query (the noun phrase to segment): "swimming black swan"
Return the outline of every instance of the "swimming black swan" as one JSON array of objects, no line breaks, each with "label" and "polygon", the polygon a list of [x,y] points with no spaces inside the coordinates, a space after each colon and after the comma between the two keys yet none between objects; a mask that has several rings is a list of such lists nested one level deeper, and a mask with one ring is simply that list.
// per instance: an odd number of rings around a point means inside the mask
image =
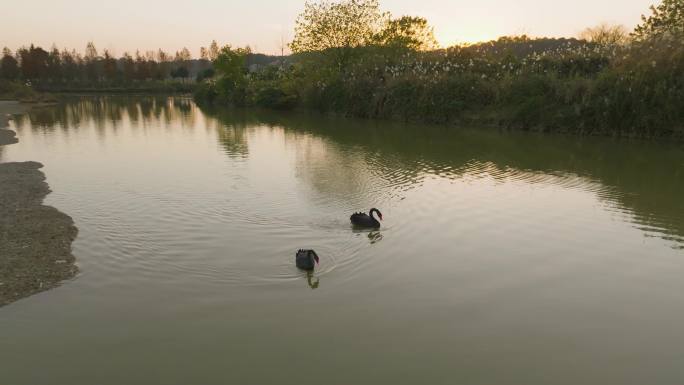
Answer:
[{"label": "swimming black swan", "polygon": [[379,219],[382,220],[383,218],[382,214],[377,208],[372,208],[369,212],[369,214],[361,213],[354,213],[350,218],[352,224],[357,227],[372,228],[378,228],[381,226],[379,221],[372,215],[375,213],[377,213]]},{"label": "swimming black swan", "polygon": [[315,264],[319,264],[319,258],[315,251],[309,250],[299,249],[296,255],[296,264],[297,268],[308,271],[314,270]]}]

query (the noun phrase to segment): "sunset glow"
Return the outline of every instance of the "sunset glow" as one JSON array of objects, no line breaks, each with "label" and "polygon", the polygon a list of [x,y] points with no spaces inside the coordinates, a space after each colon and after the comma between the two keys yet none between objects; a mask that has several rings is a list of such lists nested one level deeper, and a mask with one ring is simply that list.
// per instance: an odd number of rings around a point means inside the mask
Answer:
[{"label": "sunset glow", "polygon": [[[289,41],[293,35],[294,20],[304,7],[304,0],[256,0],[248,3],[235,1],[199,0],[187,6],[176,6],[160,0],[141,1],[123,0],[113,3],[85,2],[74,0],[37,0],[29,2],[19,2],[3,9],[3,21],[0,25],[0,45],[14,49],[33,43],[49,48],[53,44],[82,51],[88,41],[93,41],[99,49],[108,49],[116,53],[161,49],[172,52],[187,47],[195,55],[214,38],[221,44],[237,46],[250,45],[255,51],[278,54],[281,40]],[[468,1],[464,0],[425,0],[418,3],[408,0],[385,0],[380,2],[382,7],[394,15],[416,15],[425,17],[434,28],[439,43],[444,46],[490,40],[503,35],[527,34],[532,36],[573,37],[585,28],[604,22],[622,24],[630,28],[637,24],[642,13],[647,11],[653,0],[608,0],[599,2],[588,0],[565,2],[537,0],[524,0],[516,2],[497,0]],[[26,15],[31,14],[31,23],[26,23]]]}]

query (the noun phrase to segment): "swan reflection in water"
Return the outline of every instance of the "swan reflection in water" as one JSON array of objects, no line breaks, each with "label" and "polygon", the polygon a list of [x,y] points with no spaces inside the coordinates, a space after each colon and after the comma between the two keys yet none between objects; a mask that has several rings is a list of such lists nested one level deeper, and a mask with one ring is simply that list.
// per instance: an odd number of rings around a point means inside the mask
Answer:
[{"label": "swan reflection in water", "polygon": [[317,289],[318,288],[320,283],[320,279],[319,277],[315,277],[315,281],[313,280],[314,276],[313,272],[312,271],[308,271],[306,272],[307,276],[307,282],[309,287],[313,290]]},{"label": "swan reflection in water", "polygon": [[377,230],[367,231],[369,230],[364,230],[354,229],[353,232],[356,236],[360,236],[362,234],[366,234],[367,237],[370,242],[371,245],[378,243],[383,240],[383,236],[381,232]]},{"label": "swan reflection in water", "polygon": [[379,242],[383,239],[383,235],[378,231],[372,231],[367,234],[368,238],[371,244],[375,244]]}]

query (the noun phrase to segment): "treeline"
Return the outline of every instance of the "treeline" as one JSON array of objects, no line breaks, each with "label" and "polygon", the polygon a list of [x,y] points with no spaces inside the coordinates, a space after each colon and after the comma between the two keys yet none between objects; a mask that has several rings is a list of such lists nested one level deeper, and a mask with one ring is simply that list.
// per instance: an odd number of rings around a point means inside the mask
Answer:
[{"label": "treeline", "polygon": [[112,87],[146,87],[155,86],[164,88],[164,84],[180,89],[189,83],[213,76],[211,59],[215,59],[218,48],[217,42],[213,42],[209,50],[203,49],[201,58],[194,61],[188,49],[184,48],[172,55],[162,50],[131,54],[125,53],[116,59],[107,49],[100,54],[92,42],[87,45],[84,56],[74,50],[52,48],[48,50],[32,45],[20,48],[13,53],[8,47],[3,49],[0,61],[0,79],[11,82],[21,82],[42,90],[49,90]]},{"label": "treeline", "polygon": [[194,95],[199,102],[222,105],[253,105],[280,109],[302,107],[351,116],[443,123],[485,123],[509,128],[594,134],[642,136],[684,136],[684,0],[666,0],[651,9],[651,14],[632,33],[613,25],[587,29],[579,39],[535,39],[524,36],[509,37],[474,45],[437,49],[431,29],[425,19],[413,17],[394,18],[380,10],[377,0],[343,0],[336,3],[308,3],[297,21],[294,41],[289,45],[294,53],[288,60],[255,69],[248,66],[249,50],[223,47],[214,61],[217,77],[203,82]]}]

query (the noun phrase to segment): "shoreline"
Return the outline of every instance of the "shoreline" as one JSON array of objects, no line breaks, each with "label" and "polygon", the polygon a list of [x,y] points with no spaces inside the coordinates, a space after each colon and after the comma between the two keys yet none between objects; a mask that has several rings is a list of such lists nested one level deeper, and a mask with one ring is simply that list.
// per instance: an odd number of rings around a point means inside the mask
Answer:
[{"label": "shoreline", "polygon": [[[2,128],[0,128],[0,146],[18,143],[18,139],[16,138],[16,134],[14,131]],[[3,126],[1,120],[0,123],[0,127],[2,127]],[[0,116],[0,120],[3,119]]]},{"label": "shoreline", "polygon": [[0,146],[18,143],[18,140],[14,131],[7,129],[11,115],[23,113],[27,111],[27,108],[19,102],[13,101],[0,101]]},{"label": "shoreline", "polygon": [[[74,257],[71,252],[71,246],[77,235],[78,231],[72,218],[53,207],[43,205],[44,198],[51,192],[44,173],[40,169],[44,166],[37,162],[18,162],[0,163],[0,307],[4,306],[23,298],[57,287],[63,282],[74,277],[78,272]],[[18,143],[15,132],[7,129],[10,114],[26,112],[26,106],[16,102],[0,102],[0,146]]]}]

